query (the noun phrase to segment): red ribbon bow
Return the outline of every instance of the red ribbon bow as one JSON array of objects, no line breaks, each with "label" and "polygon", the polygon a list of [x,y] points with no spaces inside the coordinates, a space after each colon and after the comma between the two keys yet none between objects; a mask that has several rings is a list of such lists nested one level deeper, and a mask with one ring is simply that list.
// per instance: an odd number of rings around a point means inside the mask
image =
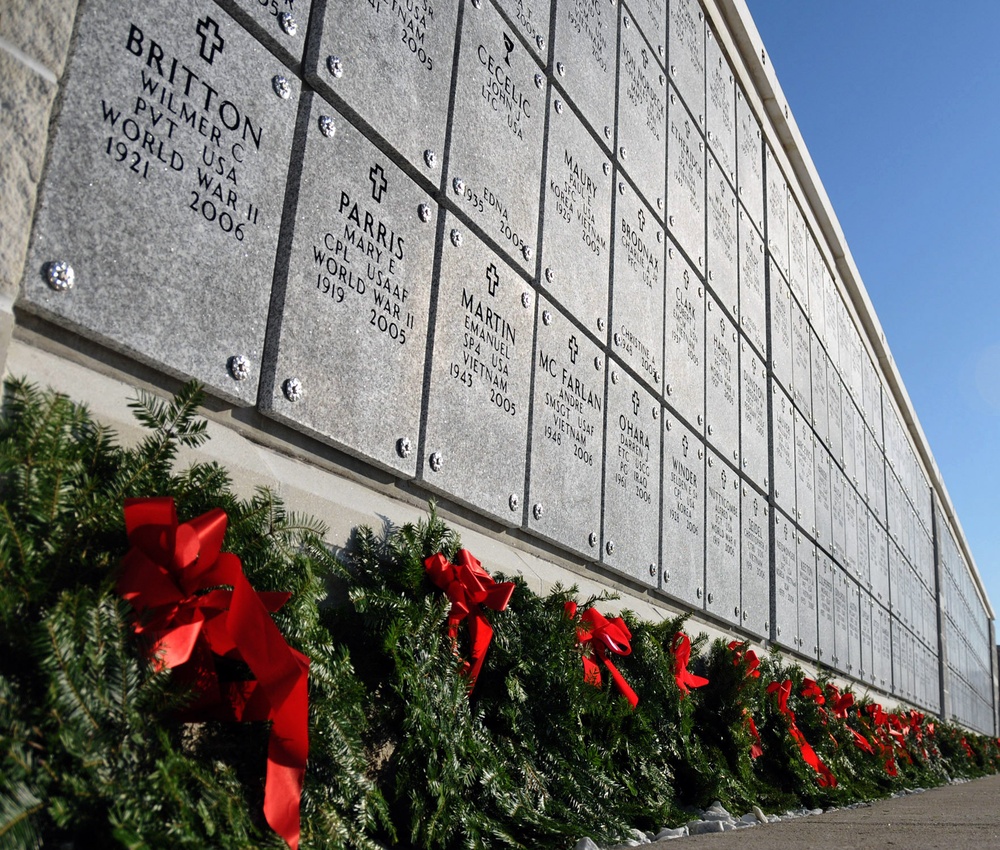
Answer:
[{"label": "red ribbon bow", "polygon": [[[291,594],[255,592],[244,575],[239,557],[221,551],[228,518],[219,508],[179,525],[173,500],[168,497],[125,499],[124,514],[131,549],[124,557],[117,589],[141,617],[134,630],[150,639],[149,652],[157,668],[176,668],[177,675],[194,683],[198,700],[187,712],[191,717],[238,721],[271,720],[263,812],[270,826],[295,850],[300,839],[300,803],[308,751],[308,657],[289,647],[268,612],[278,610]],[[244,661],[256,677],[255,681],[220,683],[213,656],[223,656]]]},{"label": "red ribbon bow", "polygon": [[825,704],[826,700],[823,692],[815,681],[809,678],[803,678],[803,685],[801,693],[804,698],[811,698],[815,701],[817,705],[821,706]]},{"label": "red ribbon bow", "polygon": [[834,684],[828,684],[826,687],[828,697],[835,717],[846,720],[848,716],[848,711],[854,704],[854,695],[850,691],[840,695],[839,689]]},{"label": "red ribbon bow", "polygon": [[893,745],[888,733],[888,715],[880,704],[874,703],[867,706],[866,710],[875,726],[875,739],[881,750],[882,755],[885,759],[885,769],[888,776],[895,777],[899,774],[895,761]]},{"label": "red ribbon bow", "polygon": [[482,606],[497,611],[505,611],[515,587],[513,582],[497,583],[467,549],[460,549],[456,555],[456,563],[451,563],[440,552],[425,560],[425,570],[431,581],[448,596],[452,603],[448,616],[448,634],[454,646],[457,642],[459,624],[467,618],[471,645],[471,661],[465,664],[465,672],[469,679],[469,693],[473,690],[494,633],[492,628],[482,611]]},{"label": "red ribbon bow", "polygon": [[[577,628],[577,640],[584,648],[582,659],[585,680],[597,687],[601,686],[600,668],[595,658],[604,663],[618,689],[634,709],[637,705],[639,700],[638,696],[607,656],[608,652],[627,657],[631,652],[631,633],[621,616],[609,620],[591,606],[581,614],[580,619],[584,626]],[[577,604],[569,599],[563,607],[570,620],[576,616]],[[586,651],[588,647],[593,656]]]},{"label": "red ribbon bow", "polygon": [[691,654],[691,642],[689,637],[682,632],[676,632],[672,642],[672,649],[674,656],[674,674],[676,683],[681,693],[681,700],[688,694],[690,688],[698,688],[709,684],[709,680],[705,678],[692,673],[687,668]]},{"label": "red ribbon bow", "polygon": [[807,741],[802,733],[797,727],[794,714],[788,706],[788,700],[791,694],[792,684],[791,680],[786,680],[782,683],[772,682],[767,688],[767,692],[776,694],[778,710],[787,717],[789,722],[789,731],[798,744],[803,760],[818,773],[818,784],[822,787],[836,787],[837,781],[834,775]]},{"label": "red ribbon bow", "polygon": [[748,649],[746,641],[738,641],[734,640],[728,644],[728,648],[734,653],[734,666],[739,666],[741,662],[745,660],[747,668],[746,676],[749,678],[759,678],[761,674],[759,668],[760,661],[755,651]]}]

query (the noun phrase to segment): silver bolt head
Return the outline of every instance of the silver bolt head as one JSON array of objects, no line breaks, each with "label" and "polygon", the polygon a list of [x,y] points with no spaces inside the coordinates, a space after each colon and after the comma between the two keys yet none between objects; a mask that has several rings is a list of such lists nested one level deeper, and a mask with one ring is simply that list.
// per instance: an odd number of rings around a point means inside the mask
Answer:
[{"label": "silver bolt head", "polygon": [[557,62],[556,67],[557,73],[561,76],[566,76],[566,69],[565,64],[561,62]]},{"label": "silver bolt head", "polygon": [[318,120],[319,129],[324,136],[328,138],[333,138],[336,132],[336,127],[333,118],[328,115],[321,115]]},{"label": "silver bolt head", "polygon": [[554,271],[551,267],[547,267],[544,272],[545,278],[548,283],[552,283],[555,277]]},{"label": "silver bolt head", "polygon": [[560,99],[555,99],[554,104],[555,111],[559,114],[562,114],[564,109],[563,103]]},{"label": "silver bolt head", "polygon": [[603,359],[599,356],[595,356],[594,363],[595,369],[600,370],[603,368]]},{"label": "silver bolt head", "polygon": [[550,325],[552,321],[552,313],[548,310],[544,310],[542,314],[542,318],[543,322],[546,326]]},{"label": "silver bolt head", "polygon": [[544,511],[542,503],[535,503],[532,508],[532,514],[535,520],[541,520]]},{"label": "silver bolt head", "polygon": [[418,216],[422,222],[426,223],[429,222],[432,216],[432,211],[430,206],[425,203],[421,203],[418,207]]},{"label": "silver bolt head", "polygon": [[327,66],[330,73],[334,78],[338,79],[342,77],[344,73],[344,68],[342,60],[338,56],[330,55],[327,60]]},{"label": "silver bolt head", "polygon": [[544,76],[540,73],[536,73],[534,76],[534,81],[537,89],[542,89],[544,85]]},{"label": "silver bolt head", "polygon": [[650,562],[648,569],[650,577],[655,577],[657,572],[656,565]]},{"label": "silver bolt head", "polygon": [[397,440],[396,447],[397,454],[402,458],[405,459],[409,457],[412,451],[412,445],[410,440],[406,437],[402,437]]},{"label": "silver bolt head", "polygon": [[427,149],[424,153],[424,158],[426,165],[430,168],[435,168],[437,163],[437,159],[436,155],[434,151]]},{"label": "silver bolt head", "polygon": [[710,591],[707,596],[707,600],[709,604],[713,603],[714,601],[714,594]]},{"label": "silver bolt head", "polygon": [[546,46],[545,38],[541,35],[536,35],[536,43],[539,49],[540,50],[544,50]]},{"label": "silver bolt head", "polygon": [[588,543],[591,548],[595,547],[598,541],[598,536],[595,532],[591,532],[588,537]]},{"label": "silver bolt head", "polygon": [[533,254],[532,248],[527,245],[522,245],[522,254],[525,260],[530,262],[532,258]]},{"label": "silver bolt head", "polygon": [[627,151],[624,146],[620,146],[619,151],[620,157],[623,161],[627,159]]},{"label": "silver bolt head", "polygon": [[456,194],[460,195],[464,194],[465,189],[465,185],[464,180],[458,177],[455,177],[452,182],[453,189]]},{"label": "silver bolt head", "polygon": [[603,331],[605,328],[605,321],[604,319],[599,317],[597,320],[597,324],[598,330]]},{"label": "silver bolt head", "polygon": [[611,375],[611,379],[612,383],[617,385],[618,383],[618,375],[617,371],[612,371]]},{"label": "silver bolt head", "polygon": [[443,463],[443,456],[438,452],[433,452],[429,458],[429,465],[431,470],[436,473],[441,470]]},{"label": "silver bolt head", "polygon": [[603,170],[605,174],[606,175],[610,175],[610,163],[604,161],[603,166]]},{"label": "silver bolt head", "polygon": [[70,290],[74,287],[75,281],[75,274],[73,268],[66,261],[54,261],[46,264],[44,271],[46,281],[50,288],[58,292],[65,292]]},{"label": "silver bolt head", "polygon": [[521,293],[521,302],[523,307],[526,308],[530,307],[531,301],[530,295],[526,292]]},{"label": "silver bolt head", "polygon": [[282,387],[285,397],[292,403],[298,402],[302,397],[304,393],[303,387],[301,382],[298,378],[293,376],[284,381]]},{"label": "silver bolt head", "polygon": [[510,494],[508,501],[509,509],[512,511],[517,511],[519,504],[519,497],[515,494]]},{"label": "silver bolt head", "polygon": [[605,547],[606,551],[608,555],[612,555],[615,550],[615,544],[613,540],[608,540]]},{"label": "silver bolt head", "polygon": [[278,16],[278,21],[281,28],[288,36],[295,36],[297,32],[297,23],[291,13],[287,12],[283,12]]},{"label": "silver bolt head", "polygon": [[450,240],[455,247],[460,247],[463,242],[463,236],[461,232],[456,229],[452,229],[450,235]]},{"label": "silver bolt head", "polygon": [[616,346],[620,346],[620,337],[619,333],[615,332],[613,336],[613,341]]},{"label": "silver bolt head", "polygon": [[237,381],[244,381],[249,377],[250,371],[250,362],[244,355],[233,355],[227,362],[227,368],[232,378]]},{"label": "silver bolt head", "polygon": [[277,75],[272,78],[272,83],[275,93],[282,99],[289,99],[292,91],[291,86],[286,78],[281,75]]}]

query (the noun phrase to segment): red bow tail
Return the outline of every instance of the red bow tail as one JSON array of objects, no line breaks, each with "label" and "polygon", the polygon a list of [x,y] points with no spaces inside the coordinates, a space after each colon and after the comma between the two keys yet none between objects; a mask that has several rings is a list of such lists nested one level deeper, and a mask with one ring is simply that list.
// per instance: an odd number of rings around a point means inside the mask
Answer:
[{"label": "red bow tail", "polygon": [[672,648],[674,655],[674,674],[676,683],[681,693],[681,700],[686,696],[691,688],[698,688],[709,684],[709,680],[690,672],[687,668],[691,655],[691,642],[689,637],[682,632],[676,632],[672,642]]}]

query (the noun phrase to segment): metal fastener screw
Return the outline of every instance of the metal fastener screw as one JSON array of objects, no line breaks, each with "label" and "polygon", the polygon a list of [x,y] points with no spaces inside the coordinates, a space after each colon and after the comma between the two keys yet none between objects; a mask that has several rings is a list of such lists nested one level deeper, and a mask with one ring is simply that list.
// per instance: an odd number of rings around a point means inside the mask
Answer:
[{"label": "metal fastener screw", "polygon": [[336,127],[333,118],[327,115],[321,115],[318,120],[319,129],[324,136],[328,138],[333,138],[336,132]]},{"label": "metal fastener screw", "polygon": [[477,9],[481,9],[482,4],[482,0],[472,0],[472,5]]},{"label": "metal fastener screw", "polygon": [[284,12],[279,15],[278,21],[281,28],[288,36],[295,36],[297,32],[297,23],[292,15],[288,12]]},{"label": "metal fastener screw", "polygon": [[73,268],[66,261],[54,261],[46,264],[44,271],[45,278],[50,288],[58,292],[65,292],[70,290],[74,287],[75,281],[75,274]]},{"label": "metal fastener screw", "polygon": [[630,20],[626,15],[623,20],[624,27],[627,29],[630,27]]},{"label": "metal fastener screw", "polygon": [[672,395],[673,390],[672,389],[672,385],[668,383],[665,388],[667,395]]},{"label": "metal fastener screw", "polygon": [[327,58],[327,66],[329,71],[333,77],[338,79],[342,77],[344,72],[344,69],[342,61],[339,57],[332,55]]},{"label": "metal fastener screw", "polygon": [[424,158],[426,165],[430,168],[436,168],[437,159],[436,155],[433,151],[428,149],[424,153]]},{"label": "metal fastener screw", "polygon": [[526,261],[530,262],[532,258],[533,254],[532,248],[527,245],[522,245],[522,254],[525,260]]},{"label": "metal fastener screw", "polygon": [[662,211],[664,205],[664,201],[662,197],[657,197],[657,208]]},{"label": "metal fastener screw", "polygon": [[739,606],[734,606],[734,616],[738,618],[739,618],[740,614],[740,611]]},{"label": "metal fastener screw", "polygon": [[609,125],[604,125],[604,135],[606,139],[610,140],[612,135],[612,131]]},{"label": "metal fastener screw", "polygon": [[543,507],[542,503],[535,503],[532,508],[532,513],[535,520],[540,520],[543,515]]},{"label": "metal fastener screw", "polygon": [[430,221],[432,214],[430,206],[425,203],[421,203],[418,207],[418,216],[422,222],[426,223]]},{"label": "metal fastener screw", "polygon": [[590,547],[592,548],[596,546],[598,540],[598,536],[595,532],[591,532],[588,537],[588,542]]},{"label": "metal fastener screw", "polygon": [[613,540],[608,540],[605,547],[606,551],[608,555],[612,555],[615,550],[615,544]]},{"label": "metal fastener screw", "polygon": [[616,332],[613,335],[613,341],[615,346],[620,346],[620,334]]},{"label": "metal fastener screw", "polygon": [[282,99],[286,99],[290,98],[292,90],[288,80],[283,76],[277,75],[272,78],[272,83],[275,93]]},{"label": "metal fastener screw", "polygon": [[540,73],[536,73],[534,76],[534,81],[537,89],[542,89],[544,84],[544,76]]},{"label": "metal fastener screw", "polygon": [[412,450],[412,445],[410,440],[406,437],[402,437],[397,440],[396,447],[397,454],[404,459],[408,458]]},{"label": "metal fastener screw", "polygon": [[290,377],[284,381],[282,388],[284,394],[289,401],[294,403],[299,401],[303,395],[303,387],[301,381],[296,377]]},{"label": "metal fastener screw", "polygon": [[604,331],[605,327],[605,320],[599,317],[597,320],[597,326],[599,331]]},{"label": "metal fastener screw", "polygon": [[702,598],[703,592],[701,587],[696,588],[696,596],[699,600],[700,599]]},{"label": "metal fastener screw", "polygon": [[556,67],[557,73],[561,76],[566,76],[566,69],[565,64],[561,62],[557,62]]},{"label": "metal fastener screw", "polygon": [[617,385],[619,380],[617,371],[613,370],[611,374],[611,379],[612,383]]},{"label": "metal fastener screw", "polygon": [[623,161],[627,159],[627,151],[624,146],[620,146],[619,153],[620,157]]},{"label": "metal fastener screw", "polygon": [[465,190],[465,186],[464,182],[460,177],[454,178],[452,183],[454,192],[459,195],[464,194]]},{"label": "metal fastener screw", "polygon": [[558,114],[562,114],[564,109],[562,101],[558,99],[554,99],[554,108]]},{"label": "metal fastener screw", "polygon": [[544,272],[545,278],[548,283],[552,283],[555,277],[554,271],[551,267],[547,267]]},{"label": "metal fastener screw", "polygon": [[431,470],[436,473],[441,470],[443,463],[443,458],[440,452],[433,452],[429,458],[429,465]]},{"label": "metal fastener screw", "polygon": [[510,494],[508,501],[509,507],[511,511],[516,511],[519,505],[519,497],[515,494]]},{"label": "metal fastener screw", "polygon": [[521,302],[523,307],[526,308],[530,307],[531,303],[530,295],[526,292],[522,292],[521,297]]},{"label": "metal fastener screw", "polygon": [[652,411],[652,413],[654,420],[658,419],[659,417],[660,412],[658,407],[654,407]]},{"label": "metal fastener screw", "polygon": [[543,310],[542,316],[543,324],[547,326],[551,324],[552,320],[552,313],[548,310]]},{"label": "metal fastener screw", "polygon": [[599,356],[595,356],[594,363],[595,369],[600,370],[603,368],[603,359]]},{"label": "metal fastener screw", "polygon": [[546,45],[545,38],[541,35],[536,35],[536,43],[539,49],[540,50],[544,50]]},{"label": "metal fastener screw", "polygon": [[242,355],[234,355],[229,358],[227,362],[227,367],[230,374],[234,380],[239,381],[245,380],[249,377],[250,371],[250,364],[248,359]]},{"label": "metal fastener screw", "polygon": [[652,578],[656,576],[657,570],[656,565],[650,562],[648,569],[650,577]]},{"label": "metal fastener screw", "polygon": [[710,591],[707,595],[707,600],[710,605],[714,602],[714,594]]},{"label": "metal fastener screw", "polygon": [[604,162],[603,165],[603,170],[605,174],[606,175],[610,175],[610,165],[608,162]]},{"label": "metal fastener screw", "polygon": [[618,185],[619,193],[623,195],[624,195],[625,191],[625,183],[620,181]]},{"label": "metal fastener screw", "polygon": [[455,247],[461,246],[463,242],[463,236],[461,232],[456,229],[452,229],[450,233],[450,239],[452,243]]}]

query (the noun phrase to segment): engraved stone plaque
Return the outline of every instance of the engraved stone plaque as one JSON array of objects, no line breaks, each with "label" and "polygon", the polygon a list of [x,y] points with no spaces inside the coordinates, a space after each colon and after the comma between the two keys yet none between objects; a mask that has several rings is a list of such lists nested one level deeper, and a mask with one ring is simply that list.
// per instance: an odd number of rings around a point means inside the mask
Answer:
[{"label": "engraved stone plaque", "polygon": [[293,66],[298,66],[303,57],[306,29],[309,21],[312,0],[274,0],[270,2],[258,0],[223,0],[221,5],[259,40]]},{"label": "engraved stone plaque", "polygon": [[847,672],[854,676],[860,676],[863,663],[863,657],[861,641],[861,620],[860,597],[858,585],[848,577],[845,580],[847,592],[847,611],[848,621],[847,638],[848,642],[847,651]]},{"label": "engraved stone plaque", "polygon": [[742,526],[741,543],[741,588],[742,628],[760,637],[769,636],[770,584],[770,552],[767,498],[745,482],[742,486],[741,521]]},{"label": "engraved stone plaque", "polygon": [[[180,377],[195,377],[229,400],[245,406],[256,400],[283,197],[301,84],[282,65],[220,8],[187,1],[168,6],[101,0],[81,9],[75,52],[71,57],[28,257],[21,306]],[[46,276],[60,261],[68,265],[76,286],[60,290],[50,288]],[[238,356],[242,367],[237,374],[228,367]]]},{"label": "engraved stone plaque", "polygon": [[705,463],[704,448],[700,438],[667,410],[663,415],[663,471],[662,550],[663,556],[662,589],[672,596],[694,608],[703,608],[705,553],[704,541],[705,493]]},{"label": "engraved stone plaque", "polygon": [[814,428],[820,440],[829,448],[829,423],[827,377],[827,357],[814,332],[809,330],[811,374],[811,397]]},{"label": "engraved stone plaque", "polygon": [[[666,77],[655,53],[655,47],[650,47],[637,27],[632,25],[622,27],[620,41],[618,111],[617,121],[618,141],[617,155],[620,166],[628,173],[641,193],[660,219],[664,217],[666,138],[667,123],[666,112],[667,92]],[[623,22],[630,19],[628,12],[623,11]]]},{"label": "engraved stone plaque", "polygon": [[[567,103],[561,111],[550,109],[547,168],[544,206],[542,252],[543,285],[580,323],[603,337],[606,332],[600,323],[607,321],[612,224],[611,207],[614,181],[608,158],[584,127],[575,111]],[[550,93],[552,98],[560,98],[553,88]]]},{"label": "engraved stone plaque", "polygon": [[795,525],[780,511],[773,511],[774,523],[775,600],[774,633],[776,643],[787,648],[798,649],[797,639],[798,635],[798,564]]},{"label": "engraved stone plaque", "polygon": [[706,373],[705,377],[706,423],[706,435],[709,443],[731,463],[738,464],[739,450],[739,358],[738,335],[734,326],[724,314],[715,299],[709,296],[707,300],[706,323]]},{"label": "engraved stone plaque", "polygon": [[832,368],[832,364],[828,359],[827,394],[827,403],[830,437],[830,451],[833,458],[838,462],[843,463],[842,401],[842,383],[836,371]]},{"label": "engraved stone plaque", "polygon": [[658,60],[662,64],[666,59],[667,15],[667,9],[666,0],[637,0],[627,5],[634,15],[632,23],[636,23],[648,41]]},{"label": "engraved stone plaque", "polygon": [[431,3],[427,0],[340,0],[336,3],[316,3],[309,29],[309,45],[305,61],[307,81],[326,96],[352,109],[436,187],[440,183],[456,37],[458,0]]},{"label": "engraved stone plaque", "polygon": [[614,5],[586,0],[568,0],[556,4],[555,37],[554,54],[559,83],[597,134],[610,146],[614,138],[614,119],[618,21],[618,9]]},{"label": "engraved stone plaque", "polygon": [[[841,417],[843,449],[843,468],[848,480],[852,480],[856,477],[857,467],[857,450],[855,441],[857,412],[853,402],[849,395],[845,394],[842,399]],[[861,454],[864,455],[864,446],[862,442]]]},{"label": "engraved stone plaque", "polygon": [[[265,413],[406,476],[415,475],[419,446],[420,417],[437,212],[427,195],[343,118],[315,95],[305,94],[310,103],[293,237],[285,270],[278,269],[285,286],[275,295],[275,320],[269,330],[268,346],[274,360],[260,399]],[[329,138],[321,130],[320,117],[330,116],[338,130]],[[289,392],[293,378],[299,381],[301,398]],[[423,204],[430,218],[425,222],[419,213]]]},{"label": "engraved stone plaque", "polygon": [[816,517],[816,539],[818,544],[829,551],[831,549],[832,535],[831,490],[831,461],[827,452],[821,445],[817,444],[815,454]]},{"label": "engraved stone plaque", "polygon": [[788,245],[788,197],[787,184],[769,145],[765,144],[765,178],[767,190],[767,229],[768,251],[787,280],[789,278]]},{"label": "engraved stone plaque", "polygon": [[599,557],[604,433],[605,363],[600,351],[578,327],[546,299],[539,297],[534,362],[534,391],[529,460],[528,502],[525,506],[528,526],[532,532],[595,560]]},{"label": "engraved stone plaque", "polygon": [[[444,245],[437,294],[421,477],[429,488],[441,491],[494,517],[504,524],[520,525],[522,517],[519,501],[523,496],[529,408],[531,396],[531,364],[534,352],[534,293],[521,277],[468,231],[458,247],[449,239]],[[466,230],[451,213],[446,216],[445,230]],[[440,462],[430,463],[430,458],[436,454]],[[469,434],[469,422],[477,423]]]},{"label": "engraved stone plaque", "polygon": [[795,464],[796,486],[796,516],[800,529],[814,537],[816,524],[815,515],[814,438],[808,424],[798,411],[794,411],[795,429]]},{"label": "engraved stone plaque", "polygon": [[858,496],[848,482],[844,489],[844,510],[845,526],[844,563],[849,574],[858,579]]},{"label": "engraved stone plaque", "polygon": [[828,274],[820,249],[814,237],[809,233],[807,237],[808,285],[809,317],[813,328],[821,343],[825,343],[825,278]]},{"label": "engraved stone plaque", "polygon": [[877,433],[882,433],[881,400],[881,382],[877,371],[870,359],[866,356],[863,363],[863,403],[866,421],[871,429]]},{"label": "engraved stone plaque", "polygon": [[713,449],[709,448],[707,452],[706,485],[706,610],[733,624],[740,624],[740,537],[741,533],[740,510],[741,495],[739,477]]},{"label": "engraved stone plaque", "polygon": [[877,686],[887,690],[892,687],[892,646],[890,630],[890,621],[889,612],[876,604],[873,608],[873,632],[875,636],[875,657],[879,675]]},{"label": "engraved stone plaque", "polygon": [[739,201],[743,204],[760,233],[764,230],[763,155],[761,132],[760,126],[741,90],[737,87],[736,104],[737,126],[737,192]]},{"label": "engraved stone plaque", "polygon": [[833,662],[836,668],[842,671],[847,672],[849,662],[848,617],[847,578],[841,569],[834,564],[832,570],[834,593],[834,649]]},{"label": "engraved stone plaque", "polygon": [[886,496],[885,483],[885,467],[884,458],[881,451],[875,443],[873,436],[866,429],[866,470],[868,478],[868,485],[869,505],[875,515],[881,523],[885,523],[885,500]]},{"label": "engraved stone plaque", "polygon": [[769,491],[768,464],[767,372],[763,362],[742,341],[741,346],[740,373],[740,442],[741,468],[744,475],[765,491]]},{"label": "engraved stone plaque", "polygon": [[607,365],[610,371],[606,426],[608,445],[606,455],[604,499],[604,546],[601,559],[606,565],[645,584],[659,586],[661,440],[660,405],[649,392],[624,371],[617,363]]},{"label": "engraved stone plaque", "polygon": [[770,281],[769,290],[771,337],[771,359],[770,364],[774,374],[786,389],[790,387],[793,373],[792,364],[791,295],[786,283],[784,282],[773,263],[769,259],[768,264]]},{"label": "engraved stone plaque", "polygon": [[697,120],[689,113],[675,92],[671,88],[667,113],[668,121],[667,166],[667,220],[668,230],[689,257],[693,265],[703,274],[705,270],[706,219],[706,159],[705,146]]},{"label": "engraved stone plaque", "polygon": [[861,590],[860,600],[861,604],[860,609],[861,653],[861,668],[857,671],[861,681],[867,684],[874,684],[875,679],[873,666],[874,662],[872,655],[872,601],[870,596]]},{"label": "engraved stone plaque", "polygon": [[841,307],[840,298],[835,280],[827,273],[823,274],[823,287],[825,299],[825,327],[826,335],[823,342],[831,361],[842,377],[844,373],[839,344],[839,318]]},{"label": "engraved stone plaque", "polygon": [[706,72],[705,65],[705,27],[704,15],[697,0],[668,0],[668,69],[671,81],[702,129],[704,129]]},{"label": "engraved stone plaque", "polygon": [[870,566],[870,547],[869,518],[867,507],[859,495],[857,499],[857,528],[856,532],[857,544],[857,565],[856,574],[860,585],[863,590],[870,593],[871,589]]},{"label": "engraved stone plaque", "polygon": [[535,269],[534,251],[537,239],[546,92],[535,84],[535,75],[540,72],[534,56],[511,32],[490,3],[484,3],[477,9],[474,5],[465,9],[451,124],[451,138],[445,189],[457,204],[511,258],[531,275]]},{"label": "engraved stone plaque", "polygon": [[731,186],[736,186],[736,107],[734,73],[710,27],[706,32],[706,113],[707,138],[709,150],[714,153],[723,173]]},{"label": "engraved stone plaque", "polygon": [[740,327],[760,354],[766,354],[766,321],[765,265],[763,241],[742,209],[739,216],[739,265]]},{"label": "engraved stone plaque", "polygon": [[817,554],[817,600],[818,622],[818,658],[825,664],[836,667],[835,609],[834,564],[823,551],[819,550]]},{"label": "engraved stone plaque", "polygon": [[805,221],[793,194],[790,190],[788,195],[789,269],[789,284],[796,299],[806,315],[810,317],[810,310],[808,292],[808,264],[807,245],[808,233]]},{"label": "engraved stone plaque", "polygon": [[551,15],[550,4],[542,0],[496,0],[498,4],[513,22],[538,58],[544,64],[548,55],[548,47],[550,36],[550,19]]},{"label": "engraved stone plaque", "polygon": [[771,414],[774,470],[773,493],[776,504],[792,517],[796,517],[795,498],[795,441],[793,409],[790,401],[785,393],[772,378],[769,382],[771,395]]},{"label": "engraved stone plaque", "polygon": [[707,235],[708,243],[708,285],[721,303],[734,319],[739,317],[737,257],[738,244],[737,223],[737,206],[733,189],[719,170],[720,166],[709,153],[708,159],[709,165],[707,187],[708,213]]},{"label": "engraved stone plaque", "polygon": [[845,492],[843,472],[834,464],[831,469],[831,513],[832,523],[831,552],[835,561],[844,565],[846,528],[845,509]]},{"label": "engraved stone plaque", "polygon": [[900,542],[901,512],[900,500],[901,496],[900,488],[897,480],[891,469],[887,469],[885,474],[886,488],[886,526],[891,538],[898,543]]},{"label": "engraved stone plaque", "polygon": [[706,318],[705,293],[696,273],[680,251],[670,244],[667,255],[664,365],[663,393],[667,403],[688,422],[690,426],[700,434],[704,432],[705,392],[705,324]]},{"label": "engraved stone plaque", "polygon": [[798,612],[799,648],[801,653],[812,658],[817,658],[818,648],[817,573],[817,552],[815,544],[804,534],[797,532],[798,582]]},{"label": "engraved stone plaque", "polygon": [[884,606],[888,607],[890,603],[889,566],[888,540],[884,530],[874,517],[869,516],[869,542],[870,571],[872,586],[872,592],[874,599]]},{"label": "engraved stone plaque", "polygon": [[662,371],[661,354],[663,350],[664,272],[665,239],[663,229],[650,210],[624,179],[619,177],[613,266],[611,338],[613,350],[645,381],[651,391],[658,395],[662,392]]},{"label": "engraved stone plaque", "polygon": [[812,403],[810,349],[810,331],[807,319],[798,304],[793,301],[791,305],[792,345],[792,394],[793,400],[807,421],[812,422]]}]

